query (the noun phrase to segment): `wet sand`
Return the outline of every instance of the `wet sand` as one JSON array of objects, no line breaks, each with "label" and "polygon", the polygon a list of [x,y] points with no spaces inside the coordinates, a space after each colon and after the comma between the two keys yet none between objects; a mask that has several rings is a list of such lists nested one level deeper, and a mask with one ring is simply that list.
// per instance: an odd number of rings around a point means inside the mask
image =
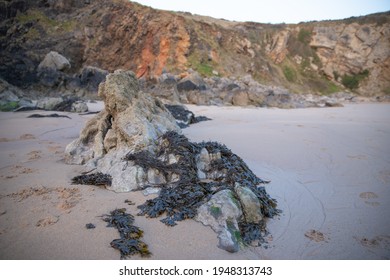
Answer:
[{"label": "wet sand", "polygon": [[[180,222],[178,226],[171,228],[154,219],[136,216],[134,223],[145,231],[144,239],[153,254],[152,259],[390,259],[390,104],[357,104],[339,108],[285,110],[277,109],[187,106],[196,114],[208,116],[214,120],[196,124],[182,131],[193,141],[212,140],[224,143],[247,162],[249,166],[261,179],[272,180],[266,189],[279,203],[279,207],[283,212],[279,218],[268,221],[268,228],[270,232],[268,248],[245,248],[234,255],[217,248],[217,236],[211,229],[193,221]],[[127,208],[134,216],[138,212],[136,207],[148,198],[139,193],[116,193],[92,186],[71,185],[69,180],[83,169],[79,166],[66,165],[63,160],[65,146],[75,138],[90,116],[66,113],[72,119],[62,118],[27,119],[31,112],[0,113],[0,259],[119,259],[119,252],[110,247],[110,242],[119,236],[115,229],[106,227],[100,216],[116,208]],[[86,223],[95,223],[96,229],[86,229]],[[131,207],[125,203],[126,198],[137,204]]]}]

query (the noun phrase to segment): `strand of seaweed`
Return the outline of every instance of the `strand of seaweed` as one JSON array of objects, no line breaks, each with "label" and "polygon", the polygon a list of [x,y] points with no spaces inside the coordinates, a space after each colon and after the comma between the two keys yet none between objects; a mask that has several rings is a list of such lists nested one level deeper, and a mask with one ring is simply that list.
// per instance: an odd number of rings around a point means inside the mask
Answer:
[{"label": "strand of seaweed", "polygon": [[112,210],[109,215],[103,215],[103,221],[108,222],[107,227],[116,227],[120,234],[120,239],[115,239],[109,244],[114,248],[119,250],[121,254],[121,259],[125,259],[132,255],[139,254],[143,257],[147,257],[151,255],[147,245],[139,239],[143,236],[143,231],[139,228],[133,225],[134,220],[134,216],[126,212],[125,208]]}]

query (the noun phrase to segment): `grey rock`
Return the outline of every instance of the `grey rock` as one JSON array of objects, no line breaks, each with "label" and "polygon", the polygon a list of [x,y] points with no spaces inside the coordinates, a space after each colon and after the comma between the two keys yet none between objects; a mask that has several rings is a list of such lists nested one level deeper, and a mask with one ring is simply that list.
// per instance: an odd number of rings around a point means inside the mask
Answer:
[{"label": "grey rock", "polygon": [[179,92],[186,91],[200,90],[204,90],[206,89],[206,85],[204,81],[200,75],[196,72],[192,72],[191,74],[184,78],[180,80],[177,84],[177,89]]},{"label": "grey rock", "polygon": [[234,189],[241,203],[242,209],[244,213],[245,219],[246,222],[251,223],[259,223],[263,218],[263,216],[261,212],[261,207],[260,202],[256,195],[248,188],[240,185],[237,182]]},{"label": "grey rock", "polygon": [[47,97],[37,101],[37,107],[46,110],[53,110],[64,101],[64,99],[60,97]]},{"label": "grey rock", "polygon": [[155,173],[145,173],[141,167],[132,165],[133,164],[122,159],[127,153],[145,150],[153,151],[156,146],[156,140],[167,131],[174,131],[181,132],[175,120],[160,101],[141,91],[137,79],[133,73],[120,70],[106,76],[106,81],[99,86],[99,96],[104,100],[105,108],[93,118],[87,122],[79,137],[69,144],[66,148],[66,162],[70,164],[84,164],[96,166],[97,170],[112,176],[113,180],[110,189],[119,192],[129,191],[150,183],[149,180],[155,183],[164,181],[160,174]]},{"label": "grey rock", "polygon": [[88,66],[84,66],[79,75],[80,86],[85,89],[92,92],[97,92],[100,83],[104,82],[107,75],[108,75],[108,71],[96,67]]},{"label": "grey rock", "polygon": [[232,104],[236,106],[246,106],[250,104],[250,99],[249,101],[248,93],[243,91],[239,91],[234,94],[232,98]]},{"label": "grey rock", "polygon": [[242,216],[242,212],[237,201],[234,197],[232,190],[222,190],[212,196],[208,202],[199,207],[197,216],[194,218],[204,225],[209,226],[218,234],[219,242],[219,247],[229,252],[236,252],[239,250],[240,240],[239,241],[240,232],[238,226],[238,222]]},{"label": "grey rock", "polygon": [[71,106],[71,112],[81,113],[85,112],[88,112],[88,108],[87,104],[83,101],[78,101],[74,102]]},{"label": "grey rock", "polygon": [[63,71],[67,70],[71,68],[71,65],[69,61],[63,56],[57,52],[53,51],[52,51],[47,54],[43,60],[38,66],[38,71],[45,68],[54,69],[54,70]]},{"label": "grey rock", "polygon": [[142,191],[143,195],[147,196],[150,195],[155,194],[159,194],[161,190],[160,188],[154,187],[149,187],[147,188]]}]

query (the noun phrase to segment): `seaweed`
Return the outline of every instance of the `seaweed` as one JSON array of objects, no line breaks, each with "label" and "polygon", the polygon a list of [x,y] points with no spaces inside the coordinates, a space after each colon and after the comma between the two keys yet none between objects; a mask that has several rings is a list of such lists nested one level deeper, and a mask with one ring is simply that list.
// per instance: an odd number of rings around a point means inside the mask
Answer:
[{"label": "seaweed", "polygon": [[175,119],[180,128],[185,128],[189,126],[191,124],[198,123],[202,121],[212,120],[211,119],[205,116],[195,116],[194,113],[186,109],[184,106],[180,105],[173,105],[165,104],[166,109],[170,112]]},{"label": "seaweed", "polygon": [[130,206],[133,205],[135,205],[135,203],[128,199],[127,198],[124,202]]},{"label": "seaweed", "polygon": [[[276,200],[269,197],[263,185],[270,182],[261,179],[254,174],[240,157],[232,152],[225,145],[215,142],[192,143],[184,136],[172,131],[163,135],[159,140],[159,148],[154,156],[149,152],[140,152],[136,154],[128,154],[124,160],[131,160],[144,169],[155,168],[167,174],[173,172],[179,175],[179,181],[158,185],[161,189],[159,196],[148,200],[143,204],[138,206],[140,210],[139,215],[145,215],[151,218],[156,218],[165,214],[167,216],[160,221],[169,226],[176,226],[176,222],[195,217],[200,206],[208,201],[217,192],[224,189],[230,189],[234,194],[236,183],[250,188],[260,201],[262,214],[266,217],[272,218],[281,212],[276,206]],[[223,174],[212,181],[205,182],[198,179],[196,157],[204,147],[211,154],[220,154],[220,158],[212,161],[210,172],[219,172]],[[247,223],[244,218],[239,224],[240,233],[244,244],[252,245],[257,240],[259,245],[264,242],[265,222],[263,221],[257,224]],[[168,158],[171,153],[179,160],[176,164],[169,165],[167,160],[159,160],[163,158]],[[214,214],[219,215],[216,208]]]},{"label": "seaweed", "polygon": [[86,224],[86,228],[89,229],[93,229],[97,227],[93,224],[91,223],[87,223],[89,224]]},{"label": "seaweed", "polygon": [[[281,213],[277,206],[277,201],[269,196],[264,187],[269,181],[261,179],[254,174],[243,160],[224,145],[217,142],[208,142],[194,143],[189,141],[187,137],[176,132],[169,131],[157,139],[157,145],[155,151],[151,152],[146,150],[134,153],[130,152],[123,157],[123,161],[130,161],[134,164],[140,166],[146,172],[150,169],[156,169],[166,177],[168,183],[158,184],[152,186],[160,188],[159,196],[147,200],[143,204],[136,206],[139,210],[138,215],[154,218],[163,217],[160,221],[169,226],[175,226],[180,221],[194,218],[197,214],[198,208],[209,201],[214,194],[225,189],[231,190],[234,203],[240,204],[235,188],[238,184],[250,189],[259,200],[262,214],[266,218],[271,218]],[[124,209],[118,209],[112,212],[110,216],[106,215],[104,220],[117,227],[121,234],[121,238],[113,241],[111,246],[120,250],[123,257],[139,252],[143,257],[149,254],[146,245],[140,241],[129,241],[128,238],[141,237],[142,233],[132,226],[133,216],[126,214]],[[264,243],[265,225],[265,219],[256,224],[247,222],[244,214],[238,224],[239,228],[234,234],[241,235],[243,244],[252,245],[257,241],[257,245]],[[78,184],[111,185],[112,176],[100,173],[84,174],[73,178],[72,182]],[[218,174],[211,180],[200,180],[198,173],[197,158],[203,149],[207,149],[211,160],[207,174]],[[220,209],[215,208],[212,213],[216,218],[220,213]],[[129,199],[124,202],[132,206],[133,204]],[[177,179],[172,180],[172,174],[176,174]],[[170,160],[173,155],[175,159],[174,164]],[[141,189],[149,187],[145,185]]]},{"label": "seaweed", "polygon": [[98,172],[96,173],[79,175],[72,178],[72,184],[92,185],[101,186],[111,186],[112,181],[112,177],[110,175],[101,173],[102,172]]},{"label": "seaweed", "polygon": [[52,114],[45,115],[39,114],[33,114],[28,116],[27,118],[42,118],[46,117],[59,118],[61,117],[64,118],[72,119],[68,116],[64,115],[60,115],[56,113],[54,113]]},{"label": "seaweed", "polygon": [[115,227],[119,231],[120,237],[119,239],[115,239],[109,244],[114,248],[119,250],[121,254],[121,259],[125,259],[132,255],[139,254],[143,257],[147,257],[151,255],[147,245],[139,239],[143,236],[143,231],[139,228],[133,225],[134,220],[134,216],[126,212],[125,208],[112,210],[109,215],[103,215],[103,221],[108,222],[107,227]]},{"label": "seaweed", "polygon": [[239,223],[239,227],[241,236],[242,239],[245,244],[257,246],[261,246],[262,243],[266,243],[266,241],[264,237],[267,233],[266,229],[265,228],[265,223],[266,222],[262,221],[258,223],[247,223],[243,222]]}]

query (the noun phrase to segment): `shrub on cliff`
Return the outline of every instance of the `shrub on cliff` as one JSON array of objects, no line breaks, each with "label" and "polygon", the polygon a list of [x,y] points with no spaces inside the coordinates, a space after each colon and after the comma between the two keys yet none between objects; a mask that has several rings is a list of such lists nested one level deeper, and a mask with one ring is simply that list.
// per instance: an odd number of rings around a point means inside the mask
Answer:
[{"label": "shrub on cliff", "polygon": [[357,74],[351,75],[349,75],[345,74],[342,78],[342,83],[345,87],[350,89],[353,90],[359,87],[359,85],[360,81],[369,76],[369,72],[367,69]]}]

